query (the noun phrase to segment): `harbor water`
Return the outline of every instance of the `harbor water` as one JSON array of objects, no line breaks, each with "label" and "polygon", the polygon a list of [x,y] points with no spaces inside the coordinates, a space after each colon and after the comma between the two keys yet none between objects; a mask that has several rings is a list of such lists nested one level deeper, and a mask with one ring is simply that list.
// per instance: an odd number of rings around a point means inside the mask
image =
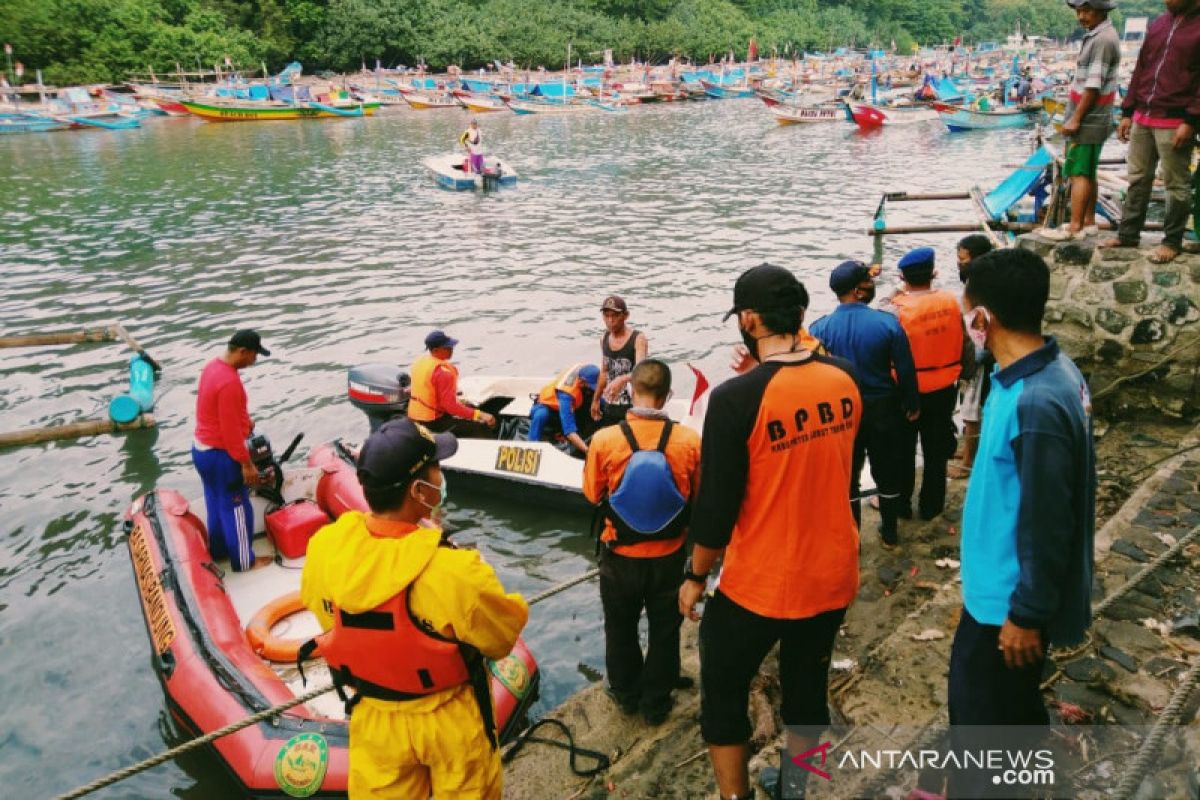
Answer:
[{"label": "harbor water", "polygon": [[[756,100],[654,106],[565,117],[481,116],[487,150],[520,171],[521,185],[488,195],[439,190],[419,167],[424,157],[452,148],[468,117],[460,112],[388,111],[373,119],[231,124],[160,118],[136,130],[68,132],[0,139],[0,330],[6,335],[67,331],[121,321],[163,367],[155,411],[157,430],[0,450],[0,786],[7,797],[38,798],[62,792],[182,742],[157,682],[120,521],[130,500],[158,485],[201,492],[190,459],[195,380],[236,327],[258,328],[273,354],[243,373],[255,425],[281,448],[298,432],[306,435],[300,450],[335,437],[362,438],[367,421],[345,398],[346,368],[363,362],[411,363],[429,329],[440,326],[462,341],[455,357],[464,374],[552,375],[567,363],[598,358],[603,296],[621,293],[655,354],[673,365],[677,397],[692,392],[691,362],[715,383],[729,376],[729,351],[739,338],[733,321],[721,323],[738,272],[766,260],[793,268],[812,293],[810,321],[834,307],[826,275],[843,258],[872,259],[871,217],[883,191],[942,192],[994,186],[1032,151],[1032,130],[949,135],[937,120],[861,134],[845,122],[781,128]],[[451,481],[449,523],[458,539],[479,546],[509,589],[534,594],[593,567],[589,520],[457,492]],[[102,417],[112,396],[127,390],[129,350],[119,343],[0,350],[0,432]],[[525,636],[542,668],[538,713],[603,675],[603,632],[595,583],[580,586],[534,607]],[[153,769],[95,796],[222,798],[235,790],[214,759],[203,752]],[[957,284],[953,244],[961,234],[891,237],[885,244],[882,295],[896,280],[895,261],[907,248],[929,243],[938,249],[941,285]],[[896,206],[888,222],[975,221],[970,202]]]}]

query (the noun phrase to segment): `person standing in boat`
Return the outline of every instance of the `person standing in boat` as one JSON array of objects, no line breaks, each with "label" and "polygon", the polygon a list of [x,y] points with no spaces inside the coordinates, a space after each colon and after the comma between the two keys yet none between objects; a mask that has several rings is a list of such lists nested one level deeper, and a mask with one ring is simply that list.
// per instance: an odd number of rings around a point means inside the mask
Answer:
[{"label": "person standing in boat", "polygon": [[214,559],[229,557],[233,571],[244,571],[270,562],[268,557],[256,558],[252,546],[254,526],[248,488],[259,484],[258,473],[247,448],[247,441],[254,427],[247,408],[248,399],[238,371],[256,363],[259,355],[270,356],[256,330],[242,329],[233,334],[223,355],[212,359],[205,365],[198,382],[192,460],[202,480],[206,504],[208,545]]},{"label": "person standing in boat", "polygon": [[469,161],[469,171],[478,174],[482,174],[484,169],[484,153],[482,135],[477,119],[472,119],[467,130],[459,138],[459,143],[462,144],[467,153]]},{"label": "person standing in boat", "polygon": [[723,559],[718,588],[705,607],[700,629],[701,726],[722,800],[752,798],[748,772],[749,741],[752,731],[748,714],[749,686],[768,653],[779,643],[783,720],[788,729],[786,750],[779,755],[783,776],[759,776],[778,798],[804,797],[806,771],[791,760],[814,747],[830,720],[826,690],[830,653],[845,614],[859,587],[858,534],[848,503],[854,442],[861,417],[861,398],[852,366],[844,360],[817,355],[801,346],[798,335],[809,294],[789,270],[765,263],[742,274],[735,283],[733,307],[725,316],[736,316],[741,337],[760,365],[712,390],[702,436],[701,475],[688,535],[694,546],[679,592],[680,613],[693,621],[700,618],[696,608],[718,559]]},{"label": "person standing in boat", "polygon": [[1121,58],[1119,37],[1107,15],[1116,5],[1110,0],[1068,0],[1086,33],[1077,59],[1062,131],[1067,143],[1063,175],[1070,178],[1071,209],[1069,223],[1060,227],[1040,230],[1039,235],[1056,242],[1099,232],[1095,222],[1095,211],[1098,195],[1097,174],[1101,150],[1113,127],[1113,103],[1118,97],[1118,70]]},{"label": "person standing in boat", "polygon": [[626,302],[620,296],[612,295],[604,300],[601,309],[606,331],[601,340],[602,358],[597,386],[590,408],[591,417],[605,425],[614,424],[624,419],[631,404],[631,396],[628,386],[633,368],[648,356],[648,341],[643,333],[626,325],[629,314]]},{"label": "person standing in boat", "polygon": [[[671,374],[668,365],[656,359],[645,359],[633,369],[631,381],[632,407],[624,421],[595,433],[589,450],[583,477],[584,496],[605,510],[600,553],[600,597],[604,614],[607,691],[625,714],[640,713],[648,725],[662,724],[673,705],[671,690],[693,685],[680,677],[680,616],[677,597],[684,566],[684,542],[690,502],[699,478],[700,438],[695,430],[672,423],[663,408],[670,396]],[[644,608],[648,625],[648,646],[643,656],[637,628]]]},{"label": "person standing in boat", "polygon": [[317,639],[334,678],[356,691],[350,699],[348,795],[352,798],[501,798],[502,771],[488,670],[481,657],[498,660],[510,654],[528,618],[528,605],[519,594],[505,592],[494,571],[474,549],[455,549],[427,519],[437,517],[446,500],[446,482],[438,463],[456,452],[458,442],[448,433],[435,434],[407,418],[386,421],[365,442],[357,458],[358,479],[371,512],[347,511],[311,538],[301,577],[301,599],[327,633]]},{"label": "person standing in boat", "polygon": [[458,341],[439,330],[433,330],[423,341],[428,351],[411,366],[411,394],[407,413],[409,418],[422,423],[435,432],[452,432],[459,436],[470,438],[487,438],[497,422],[493,415],[458,401],[458,368],[450,362]]}]

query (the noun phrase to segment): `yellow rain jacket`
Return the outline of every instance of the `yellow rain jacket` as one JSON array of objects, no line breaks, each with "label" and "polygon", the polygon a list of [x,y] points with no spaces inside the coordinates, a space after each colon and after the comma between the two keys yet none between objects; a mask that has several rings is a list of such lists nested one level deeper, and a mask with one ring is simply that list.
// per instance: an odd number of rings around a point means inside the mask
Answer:
[{"label": "yellow rain jacket", "polygon": [[[301,580],[301,598],[326,631],[333,626],[332,606],[354,613],[369,611],[409,587],[409,606],[415,618],[426,621],[440,634],[474,646],[488,659],[501,659],[511,651],[528,619],[528,607],[521,595],[505,593],[493,569],[474,551],[439,547],[440,531],[351,511],[318,532],[309,543]],[[355,707],[350,722],[349,798],[394,798],[398,800],[423,800],[432,794],[439,800],[500,799],[502,770],[498,751],[492,748],[469,683],[409,702],[364,697]]]}]

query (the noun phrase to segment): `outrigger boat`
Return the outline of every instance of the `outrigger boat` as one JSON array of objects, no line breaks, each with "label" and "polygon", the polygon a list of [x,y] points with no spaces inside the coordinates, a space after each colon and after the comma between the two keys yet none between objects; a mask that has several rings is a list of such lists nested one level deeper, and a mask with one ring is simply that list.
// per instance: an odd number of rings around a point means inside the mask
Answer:
[{"label": "outrigger boat", "polygon": [[784,125],[815,123],[839,122],[845,120],[845,115],[840,104],[794,105],[784,103],[769,106],[769,109],[779,124]]},{"label": "outrigger boat", "polygon": [[346,99],[321,102],[314,100],[300,100],[295,102],[275,101],[230,101],[210,99],[203,101],[182,99],[181,104],[188,112],[207,121],[220,122],[243,121],[263,121],[373,116],[379,107],[379,102],[360,102]]},{"label": "outrigger boat", "polygon": [[[300,644],[320,632],[317,620],[299,603],[300,572],[308,539],[320,526],[348,510],[366,508],[354,465],[354,451],[339,440],[315,448],[305,468],[287,470],[264,448],[277,477],[270,490],[253,495],[256,555],[274,555],[273,563],[245,572],[231,572],[228,561],[213,560],[208,546],[203,501],[190,502],[174,490],[159,488],[135,500],[126,515],[127,540],[151,645],[153,667],[164,689],[170,714],[192,736],[208,733],[330,682],[329,671],[319,655],[305,665],[306,687],[295,661]],[[211,749],[249,796],[346,797],[348,773],[348,725],[343,702],[331,691],[268,720],[215,740]],[[509,741],[520,729],[527,710],[536,697],[540,679],[537,664],[525,644],[519,641],[512,654],[498,662],[484,661],[477,686],[489,685],[501,742]]]},{"label": "outrigger boat", "polygon": [[492,189],[517,185],[518,173],[507,163],[502,163],[498,158],[485,158],[483,173],[474,173],[467,170],[468,162],[461,154],[448,153],[426,158],[423,164],[430,175],[439,186],[456,191],[476,189]]},{"label": "outrigger boat", "polygon": [[1027,127],[1035,122],[1035,115],[1041,112],[1040,106],[1002,108],[992,111],[982,111],[962,106],[951,105],[935,101],[931,105],[951,132],[974,130],[991,130]]}]

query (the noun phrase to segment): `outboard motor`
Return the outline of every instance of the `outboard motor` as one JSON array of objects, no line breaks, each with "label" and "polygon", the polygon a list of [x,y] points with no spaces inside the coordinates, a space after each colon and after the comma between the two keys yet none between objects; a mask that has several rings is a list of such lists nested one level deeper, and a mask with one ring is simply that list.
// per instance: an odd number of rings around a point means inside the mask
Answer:
[{"label": "outboard motor", "polygon": [[348,396],[352,405],[367,414],[371,433],[389,419],[406,414],[411,394],[411,380],[409,375],[400,368],[392,364],[374,363],[351,367],[348,371]]},{"label": "outboard motor", "polygon": [[496,160],[485,166],[482,176],[483,189],[488,190],[493,190],[498,189],[501,184],[502,168],[500,161]]}]

